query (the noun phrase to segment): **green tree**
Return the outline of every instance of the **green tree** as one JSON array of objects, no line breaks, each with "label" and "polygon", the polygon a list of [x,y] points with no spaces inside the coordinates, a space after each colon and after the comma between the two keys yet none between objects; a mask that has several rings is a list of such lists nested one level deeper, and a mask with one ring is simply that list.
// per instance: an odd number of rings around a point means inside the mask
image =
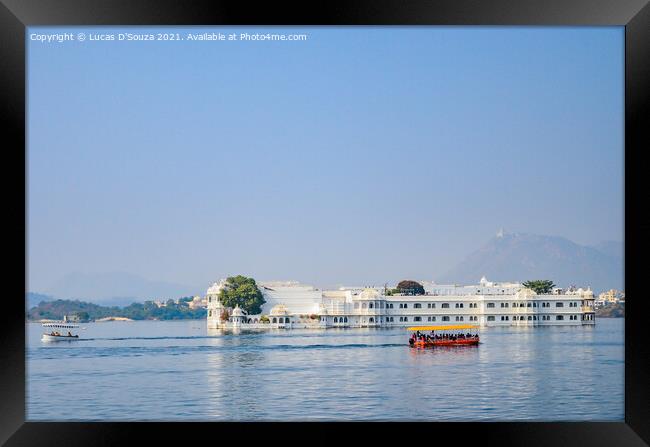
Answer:
[{"label": "green tree", "polygon": [[555,285],[552,280],[531,280],[523,283],[522,285],[527,288],[533,290],[537,295],[547,294],[551,293],[552,290]]},{"label": "green tree", "polygon": [[243,310],[250,314],[257,314],[261,312],[261,308],[265,301],[261,292],[258,288],[254,279],[240,275],[227,278],[226,283],[219,293],[219,297],[220,301],[224,306],[233,308],[238,306]]},{"label": "green tree", "polygon": [[424,295],[425,292],[423,286],[419,283],[415,281],[411,280],[403,280],[398,283],[397,288],[398,292],[407,295]]},{"label": "green tree", "polygon": [[85,311],[79,311],[74,314],[77,320],[81,322],[88,322],[90,318],[89,313]]}]

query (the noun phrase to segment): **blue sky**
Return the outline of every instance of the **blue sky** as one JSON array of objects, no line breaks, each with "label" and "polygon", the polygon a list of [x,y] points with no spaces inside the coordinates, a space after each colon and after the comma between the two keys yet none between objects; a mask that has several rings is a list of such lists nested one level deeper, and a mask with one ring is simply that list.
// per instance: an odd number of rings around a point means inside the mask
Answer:
[{"label": "blue sky", "polygon": [[[622,27],[580,28],[417,27],[195,28],[39,28],[28,29],[28,267],[30,291],[44,290],[68,272],[128,271],[148,278],[199,286],[228,275],[242,273],[261,279],[295,279],[318,284],[378,284],[407,277],[434,279],[493,236],[498,229],[563,236],[582,244],[623,239],[624,36]],[[67,32],[243,32],[306,33],[309,39],[301,42],[82,42],[44,43],[29,40],[29,33]]]}]

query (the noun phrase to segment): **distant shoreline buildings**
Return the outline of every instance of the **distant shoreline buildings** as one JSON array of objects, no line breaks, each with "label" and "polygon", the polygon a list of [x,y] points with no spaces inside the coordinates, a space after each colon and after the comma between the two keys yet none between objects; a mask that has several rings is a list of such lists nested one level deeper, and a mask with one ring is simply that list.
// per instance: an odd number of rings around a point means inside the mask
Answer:
[{"label": "distant shoreline buildings", "polygon": [[281,328],[401,327],[437,324],[474,324],[482,326],[528,326],[595,325],[594,295],[590,288],[554,288],[550,294],[539,295],[519,283],[505,283],[492,282],[483,277],[477,285],[442,285],[422,280],[425,294],[417,295],[388,293],[384,289],[361,287],[342,287],[337,290],[322,290],[296,282],[265,282],[257,284],[266,301],[259,315],[248,315],[240,308],[225,308],[218,299],[219,292],[226,284],[225,280],[213,284],[206,291],[208,329],[248,328],[253,329]]},{"label": "distant shoreline buildings", "polygon": [[598,297],[594,302],[595,307],[598,308],[608,305],[613,304],[625,304],[625,293],[621,291],[615,289],[611,289],[606,292],[600,293]]}]

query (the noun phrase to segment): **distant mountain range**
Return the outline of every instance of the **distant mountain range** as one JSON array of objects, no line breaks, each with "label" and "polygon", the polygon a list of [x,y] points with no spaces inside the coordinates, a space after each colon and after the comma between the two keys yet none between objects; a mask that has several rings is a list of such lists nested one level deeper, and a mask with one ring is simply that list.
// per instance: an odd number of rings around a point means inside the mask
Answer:
[{"label": "distant mountain range", "polygon": [[38,293],[29,292],[26,297],[28,310],[42,302],[49,302],[55,300],[55,298],[51,296]]},{"label": "distant mountain range", "polygon": [[142,302],[146,300],[167,299],[171,298],[175,299],[196,294],[197,290],[189,286],[161,281],[149,280],[133,274],[121,272],[97,273],[82,273],[76,272],[67,275],[53,285],[50,289],[43,291],[43,294],[35,293],[28,294],[28,302],[37,300],[36,305],[44,297],[48,297],[50,301],[57,298],[63,298],[73,300],[89,301],[107,306],[125,306],[135,302]]},{"label": "distant mountain range", "polygon": [[549,279],[562,288],[571,285],[582,287],[590,286],[595,294],[612,288],[624,290],[624,259],[622,242],[608,241],[592,247],[580,245],[563,237],[500,232],[482,247],[472,253],[441,277],[435,279],[439,283],[475,284],[484,275],[491,281],[522,281],[540,279]]},{"label": "distant mountain range", "polygon": [[[522,281],[540,279],[549,279],[562,288],[573,284],[579,287],[590,286],[596,294],[612,288],[624,290],[624,254],[622,242],[606,241],[593,246],[582,246],[563,237],[500,232],[482,247],[470,254],[457,265],[441,276],[434,279],[439,283],[476,284],[483,275],[492,281]],[[134,302],[192,296],[204,292],[194,287],[161,281],[149,280],[133,274],[118,272],[104,273],[74,273],[67,275],[48,290],[27,294],[27,304],[29,308],[37,305],[42,301],[60,299],[88,301],[106,306],[126,306]]]}]

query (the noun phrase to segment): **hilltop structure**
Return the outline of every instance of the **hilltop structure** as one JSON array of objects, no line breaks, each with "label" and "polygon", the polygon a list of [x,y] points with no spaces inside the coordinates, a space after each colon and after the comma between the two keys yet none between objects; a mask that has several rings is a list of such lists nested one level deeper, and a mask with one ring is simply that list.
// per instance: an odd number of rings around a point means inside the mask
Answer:
[{"label": "hilltop structure", "polygon": [[266,328],[401,327],[430,324],[440,322],[444,324],[475,324],[483,326],[531,326],[595,324],[594,295],[590,288],[553,289],[552,293],[539,295],[518,283],[492,282],[483,277],[477,285],[444,285],[423,281],[424,294],[418,295],[395,294],[387,295],[383,289],[371,288],[341,288],[337,290],[320,290],[311,286],[293,282],[258,283],[266,301],[259,315],[249,315],[237,307],[233,309],[226,308],[219,302],[218,294],[225,284],[225,280],[213,284],[207,291],[206,297],[208,310],[207,319],[209,329],[230,328]]}]

